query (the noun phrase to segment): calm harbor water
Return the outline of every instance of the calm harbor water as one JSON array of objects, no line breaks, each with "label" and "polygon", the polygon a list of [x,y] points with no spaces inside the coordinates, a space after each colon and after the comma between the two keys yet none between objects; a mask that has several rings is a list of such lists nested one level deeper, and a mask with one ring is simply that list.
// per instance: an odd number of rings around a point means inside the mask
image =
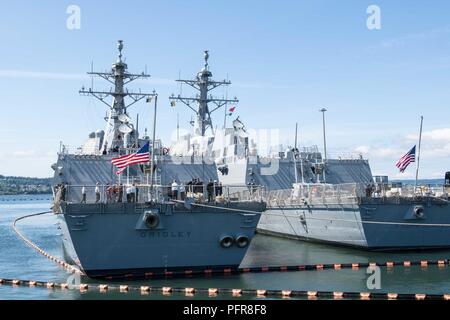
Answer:
[{"label": "calm harbor water", "polygon": [[[270,289],[344,291],[368,291],[366,284],[368,276],[363,268],[358,270],[336,270],[242,274],[209,278],[203,277],[165,279],[138,281],[127,281],[128,284],[139,285],[206,288],[210,287],[225,288]],[[426,252],[396,252],[390,253],[372,252],[315,244],[260,235],[256,235],[241,266],[288,265],[326,263],[340,263],[432,259],[450,258],[450,250]],[[50,207],[50,195],[37,196],[0,196],[0,278],[17,278],[27,280],[66,282],[69,275],[57,265],[38,254],[17,237],[12,228],[12,223],[15,218],[27,214],[45,211]],[[386,292],[411,293],[432,293],[437,294],[450,293],[450,270],[448,266],[443,267],[431,266],[424,268],[414,266],[409,268],[397,267],[391,269],[381,268],[381,291]],[[181,294],[166,296],[156,293],[143,296],[137,292],[125,293],[101,293],[90,291],[83,293],[73,290],[60,291],[41,288],[15,287],[0,285],[0,299],[209,299],[207,295],[196,295],[188,298]],[[19,228],[31,239],[45,250],[56,256],[61,256],[61,249],[55,217],[49,214],[32,218],[19,222]],[[219,295],[216,299],[232,298],[230,295]],[[90,279],[81,279],[85,283],[95,283]]]}]

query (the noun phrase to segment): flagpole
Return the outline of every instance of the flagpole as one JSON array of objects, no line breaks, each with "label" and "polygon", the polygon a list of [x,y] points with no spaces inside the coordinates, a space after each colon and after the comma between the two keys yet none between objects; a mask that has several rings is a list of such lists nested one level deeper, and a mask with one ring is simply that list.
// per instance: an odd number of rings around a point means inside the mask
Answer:
[{"label": "flagpole", "polygon": [[296,123],[295,130],[295,139],[293,155],[294,157],[294,167],[295,179],[295,183],[298,183],[298,178],[297,165],[296,158],[298,153],[297,152],[297,145],[298,127],[298,123]]},{"label": "flagpole", "polygon": [[226,128],[226,123],[227,111],[227,107],[226,105],[224,112],[224,126],[223,127],[225,131]]},{"label": "flagpole", "polygon": [[155,93],[154,100],[155,98],[154,105],[154,109],[153,128],[152,142],[151,159],[150,178],[150,188],[152,194],[153,192],[153,187],[154,183],[153,174],[154,169],[155,151],[155,145],[156,125],[157,105],[157,99],[158,95],[156,94]]},{"label": "flagpole", "polygon": [[[127,185],[129,185],[130,184],[129,179],[129,167],[127,164]],[[127,147],[127,151],[126,154],[130,154],[130,151]]]},{"label": "flagpole", "polygon": [[179,132],[179,113],[177,113],[177,142],[179,142],[179,137],[180,139]]},{"label": "flagpole", "polygon": [[[228,103],[226,103],[224,109],[224,125],[223,129],[226,130],[226,123],[227,117]],[[226,100],[228,100],[228,87],[226,90]]]},{"label": "flagpole", "polygon": [[415,187],[414,191],[416,192],[418,183],[418,179],[420,163],[421,144],[422,136],[423,120],[423,116],[421,116],[420,128],[419,139],[418,152],[417,161],[416,172],[415,183]]}]

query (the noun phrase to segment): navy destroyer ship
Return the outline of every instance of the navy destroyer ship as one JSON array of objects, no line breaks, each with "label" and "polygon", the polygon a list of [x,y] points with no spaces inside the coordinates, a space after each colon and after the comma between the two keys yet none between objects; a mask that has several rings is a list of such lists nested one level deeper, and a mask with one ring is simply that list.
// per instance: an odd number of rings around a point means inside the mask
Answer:
[{"label": "navy destroyer ship", "polygon": [[291,189],[274,191],[267,197],[268,209],[260,221],[258,228],[264,233],[296,239],[340,245],[372,250],[401,250],[450,248],[450,210],[448,193],[450,188],[442,186],[417,188],[413,186],[391,184],[385,181],[378,181],[372,185],[352,183],[346,184],[306,184],[296,183]]},{"label": "navy destroyer ship", "polygon": [[[254,235],[256,227],[265,206],[260,189],[235,188],[231,191],[225,186],[211,185],[208,179],[217,179],[216,163],[207,163],[202,157],[195,154],[181,158],[170,156],[161,141],[155,139],[157,93],[134,92],[124,87],[132,80],[149,78],[146,73],[134,74],[128,72],[128,65],[122,60],[123,41],[118,42],[118,58],[109,72],[90,72],[90,76],[97,76],[110,82],[114,87],[108,91],[97,91],[92,88],[79,90],[81,94],[94,97],[108,106],[109,114],[105,119],[107,123],[106,130],[99,130],[90,134],[88,139],[81,147],[74,150],[62,144],[56,163],[52,165],[54,172],[54,199],[53,210],[57,215],[62,233],[63,252],[66,260],[79,266],[89,277],[98,278],[128,275],[141,276],[161,272],[184,270],[211,270],[219,268],[235,268],[239,266]],[[153,137],[139,135],[138,127],[133,125],[129,113],[129,107],[142,100],[155,105]],[[208,90],[210,74],[206,58],[205,66],[199,74],[198,83]],[[122,173],[112,164],[113,159],[131,159],[141,159],[121,169]],[[198,112],[204,114],[208,104],[215,101],[209,95],[208,100],[199,100]],[[112,104],[106,101],[106,97],[112,97]],[[200,128],[205,123],[199,117]],[[146,153],[148,158],[142,161]]]},{"label": "navy destroyer ship", "polygon": [[[332,159],[327,157],[324,131],[324,154],[316,146],[299,148],[296,141],[294,146],[269,155],[261,155],[258,150],[243,122],[239,117],[232,122],[232,127],[213,130],[211,115],[217,108],[210,111],[205,107],[201,113],[195,110],[198,121],[193,134],[184,136],[171,146],[170,153],[174,156],[195,155],[210,158],[216,165],[217,171],[213,176],[225,185],[237,187],[259,185],[264,186],[266,192],[267,210],[263,213],[257,229],[259,233],[304,240],[375,250],[432,249],[450,246],[450,210],[448,200],[448,190],[439,187],[424,191],[417,189],[412,190],[406,186],[400,188],[390,185],[384,180],[375,182],[368,160],[361,157]],[[208,83],[209,73],[200,73],[196,81],[188,80],[178,80],[193,87],[199,91],[198,96],[207,101],[207,91],[199,84],[198,79],[204,79],[203,83]],[[172,103],[180,101],[190,107],[193,100],[179,96],[171,96]],[[221,100],[217,107],[230,103],[234,105],[239,102],[235,100]],[[212,86],[230,83],[225,81],[221,83],[209,83]],[[212,131],[207,133],[207,127]]]}]

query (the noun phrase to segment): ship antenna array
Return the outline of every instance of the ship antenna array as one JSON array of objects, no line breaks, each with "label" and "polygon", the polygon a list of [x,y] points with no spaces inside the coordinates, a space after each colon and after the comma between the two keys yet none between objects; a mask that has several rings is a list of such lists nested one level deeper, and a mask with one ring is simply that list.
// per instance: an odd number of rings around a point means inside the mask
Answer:
[{"label": "ship antenna array", "polygon": [[119,53],[117,62],[113,64],[112,68],[110,72],[96,72],[92,70],[86,74],[99,77],[100,77],[114,85],[114,90],[106,91],[97,91],[92,88],[87,89],[83,86],[79,93],[83,95],[93,96],[105,104],[111,109],[115,107],[105,102],[105,98],[111,96],[117,101],[123,100],[123,98],[127,96],[133,101],[127,105],[122,101],[121,106],[125,110],[132,105],[149,96],[154,96],[154,93],[144,93],[139,90],[139,92],[132,92],[125,88],[124,86],[138,79],[145,79],[150,78],[150,75],[143,71],[143,72],[139,74],[127,73],[127,64],[122,60],[123,40],[118,40],[118,47]]},{"label": "ship antenna array", "polygon": [[[108,121],[108,125],[110,132],[104,142],[102,148],[110,148],[122,143],[120,127],[122,123],[119,116],[126,114],[129,107],[146,98],[148,100],[155,97],[156,93],[145,93],[140,90],[138,92],[129,90],[124,86],[138,79],[146,79],[151,76],[145,72],[139,74],[129,73],[127,64],[123,60],[123,56],[122,51],[124,47],[122,40],[118,40],[118,59],[112,66],[111,71],[99,72],[92,71],[87,73],[92,77],[96,76],[109,82],[115,87],[107,91],[105,90],[101,91],[93,89],[93,84],[88,90],[83,86],[79,92],[81,95],[92,96],[106,105],[110,110],[110,116]],[[109,97],[113,97],[113,103],[108,103],[105,99]],[[126,97],[131,100],[127,105],[125,101]]]},{"label": "ship antenna array", "polygon": [[[205,61],[204,66],[201,71],[197,75],[195,80],[189,80],[179,79],[177,82],[186,84],[193,88],[199,92],[195,97],[184,97],[180,95],[176,96],[173,94],[169,98],[173,107],[178,100],[189,108],[197,115],[196,125],[197,134],[204,136],[209,127],[214,135],[214,132],[211,117],[213,112],[230,103],[236,104],[240,101],[236,97],[233,99],[229,99],[225,98],[221,99],[213,97],[209,92],[220,86],[227,86],[231,84],[229,80],[217,81],[212,80],[212,74],[209,69],[209,65],[208,61],[209,57],[209,53],[206,49],[204,52],[204,59]],[[210,111],[208,104],[211,103],[215,105]]]}]

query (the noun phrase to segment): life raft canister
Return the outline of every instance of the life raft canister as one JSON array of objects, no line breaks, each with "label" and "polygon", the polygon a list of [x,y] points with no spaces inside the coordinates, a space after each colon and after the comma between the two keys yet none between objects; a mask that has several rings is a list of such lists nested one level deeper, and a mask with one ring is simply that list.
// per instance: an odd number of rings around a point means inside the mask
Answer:
[{"label": "life raft canister", "polygon": [[159,225],[160,221],[160,217],[158,213],[156,212],[147,212],[144,217],[144,219],[143,219],[147,227],[151,229],[155,229]]}]

